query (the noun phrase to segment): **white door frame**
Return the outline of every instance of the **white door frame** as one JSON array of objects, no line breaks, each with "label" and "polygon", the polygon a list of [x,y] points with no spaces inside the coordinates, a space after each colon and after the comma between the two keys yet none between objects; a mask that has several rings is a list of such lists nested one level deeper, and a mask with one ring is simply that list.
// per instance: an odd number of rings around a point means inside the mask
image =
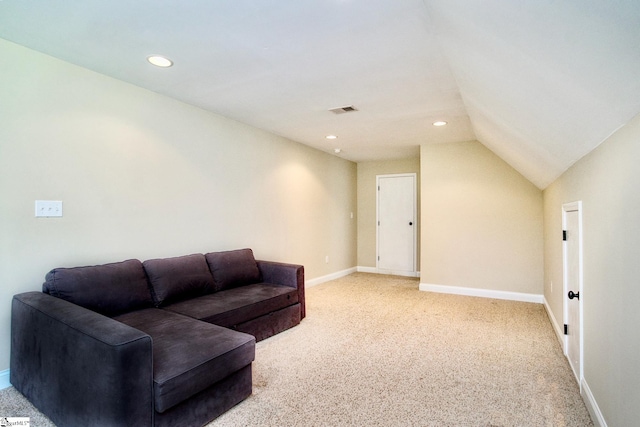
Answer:
[{"label": "white door frame", "polygon": [[[579,350],[580,360],[580,365],[578,368],[577,379],[582,393],[584,357],[584,333],[583,310],[583,300],[584,296],[583,289],[583,222],[582,218],[583,214],[581,200],[575,202],[567,203],[562,205],[562,230],[567,230],[567,213],[573,211],[577,211],[578,217],[578,232],[579,236],[578,245],[578,271],[579,313],[579,327],[580,331],[579,336],[580,346]],[[573,289],[568,289],[568,267],[567,244],[563,240],[563,316],[564,324],[568,325],[568,292]],[[563,347],[564,354],[568,357],[568,343],[569,345],[568,335],[564,334]]]},{"label": "white door frame", "polygon": [[[390,174],[376,175],[376,271],[380,273],[417,277],[417,232],[418,228],[417,213],[417,173],[401,173],[397,174]],[[379,236],[379,227],[378,225],[380,220],[379,203],[380,190],[378,191],[380,184],[380,179],[389,178],[396,178],[399,177],[412,177],[414,182],[413,191],[413,216],[414,220],[413,233],[413,271],[409,272],[393,271],[379,268],[380,249],[379,248],[380,241]]]}]

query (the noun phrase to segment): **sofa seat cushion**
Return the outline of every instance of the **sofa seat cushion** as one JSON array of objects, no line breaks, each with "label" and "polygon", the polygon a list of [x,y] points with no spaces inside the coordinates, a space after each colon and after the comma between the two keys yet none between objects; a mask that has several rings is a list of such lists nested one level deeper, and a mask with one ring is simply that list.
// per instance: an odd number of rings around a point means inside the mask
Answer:
[{"label": "sofa seat cushion", "polygon": [[226,327],[232,327],[236,325],[294,304],[298,302],[298,293],[296,288],[266,283],[259,283],[226,290],[170,305],[165,309],[214,324]]},{"label": "sofa seat cushion", "polygon": [[255,355],[255,340],[253,336],[224,328],[175,313],[160,309],[150,308],[121,315],[115,319],[150,335],[152,339],[153,357],[153,381],[155,410],[161,413],[212,385],[251,363]]}]

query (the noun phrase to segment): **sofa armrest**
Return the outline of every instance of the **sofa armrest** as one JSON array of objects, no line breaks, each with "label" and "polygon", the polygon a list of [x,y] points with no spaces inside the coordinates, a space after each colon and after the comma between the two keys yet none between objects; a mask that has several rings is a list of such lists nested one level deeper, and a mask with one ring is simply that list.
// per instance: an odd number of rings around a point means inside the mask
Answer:
[{"label": "sofa armrest", "polygon": [[13,385],[56,424],[70,426],[109,425],[153,425],[153,382],[152,341],[149,335],[115,320],[69,302],[40,292],[28,292],[13,296],[11,318],[11,345],[10,380]]},{"label": "sofa armrest", "polygon": [[298,300],[301,306],[301,319],[306,316],[304,278],[304,267],[300,265],[258,260],[257,263],[264,282],[297,288],[298,292]]}]

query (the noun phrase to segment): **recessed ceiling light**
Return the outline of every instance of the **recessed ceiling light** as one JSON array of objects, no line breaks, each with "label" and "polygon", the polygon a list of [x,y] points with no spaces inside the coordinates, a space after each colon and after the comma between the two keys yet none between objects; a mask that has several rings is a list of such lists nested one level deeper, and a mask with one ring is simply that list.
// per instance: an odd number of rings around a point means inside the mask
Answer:
[{"label": "recessed ceiling light", "polygon": [[432,125],[437,126],[442,126],[447,125],[447,122],[445,121],[437,121],[432,123],[434,124]]},{"label": "recessed ceiling light", "polygon": [[339,154],[341,151],[341,149],[339,148],[335,148],[334,151],[335,154]]},{"label": "recessed ceiling light", "polygon": [[156,66],[165,68],[173,66],[173,62],[169,59],[163,56],[157,55],[152,55],[147,57],[148,62],[152,63],[151,64]]},{"label": "recessed ceiling light", "polygon": [[337,136],[335,135],[328,135],[324,138],[331,140],[337,139]]}]

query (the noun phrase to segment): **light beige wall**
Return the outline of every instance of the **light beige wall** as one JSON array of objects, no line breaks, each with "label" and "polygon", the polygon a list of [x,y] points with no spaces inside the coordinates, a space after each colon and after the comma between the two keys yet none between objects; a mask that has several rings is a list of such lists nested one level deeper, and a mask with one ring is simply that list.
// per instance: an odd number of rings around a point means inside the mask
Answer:
[{"label": "light beige wall", "polygon": [[[356,209],[356,164],[336,157],[12,44],[0,39],[1,74],[0,85],[0,304],[0,372],[9,366],[10,303],[12,294],[41,288],[45,273],[53,267],[85,265],[133,258],[146,259],[251,246],[258,258],[305,264],[307,279],[316,278],[356,266],[356,220],[349,217]],[[63,200],[63,219],[34,218],[34,200]]]},{"label": "light beige wall", "polygon": [[640,332],[640,311],[638,307],[640,299],[640,188],[640,117],[639,115],[592,152],[579,161],[544,191],[545,217],[545,297],[557,321],[563,323],[563,277],[561,232],[562,228],[562,204],[577,201],[583,201],[584,292],[581,296],[584,310],[584,378],[609,426],[635,426],[640,418]]},{"label": "light beige wall", "polygon": [[[396,160],[360,162],[357,166],[357,204],[358,208],[357,215],[358,221],[357,228],[358,266],[376,268],[377,243],[376,238],[376,214],[377,210],[376,179],[377,175],[408,173],[417,173],[417,199],[418,218],[420,218],[420,158],[415,158]],[[420,260],[420,245],[418,237],[417,259]],[[418,222],[418,236],[420,236],[420,226]]]},{"label": "light beige wall", "polygon": [[426,144],[421,147],[422,204],[421,263],[421,283],[428,284],[534,294],[543,294],[543,216],[542,191],[477,141],[451,144]]}]

